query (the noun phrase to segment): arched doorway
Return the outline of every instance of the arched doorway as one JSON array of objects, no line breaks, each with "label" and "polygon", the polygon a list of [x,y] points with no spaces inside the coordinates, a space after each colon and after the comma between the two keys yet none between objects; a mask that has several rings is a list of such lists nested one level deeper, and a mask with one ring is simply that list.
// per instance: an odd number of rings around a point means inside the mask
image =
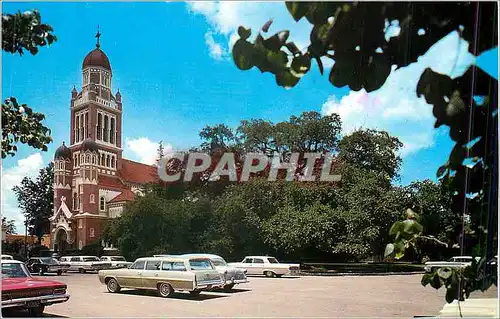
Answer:
[{"label": "arched doorway", "polygon": [[63,252],[69,248],[70,248],[68,242],[68,235],[67,231],[63,228],[60,228],[56,230],[56,231],[54,247],[54,251],[60,254],[60,255],[64,253]]}]

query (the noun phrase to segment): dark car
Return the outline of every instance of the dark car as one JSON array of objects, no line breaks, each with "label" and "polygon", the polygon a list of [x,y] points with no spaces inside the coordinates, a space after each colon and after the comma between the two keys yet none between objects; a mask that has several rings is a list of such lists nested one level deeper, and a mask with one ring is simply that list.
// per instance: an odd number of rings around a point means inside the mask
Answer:
[{"label": "dark car", "polygon": [[70,266],[69,264],[61,263],[56,259],[52,257],[32,257],[26,262],[26,266],[27,266],[30,272],[35,273],[42,275],[46,273],[57,273],[57,275],[60,275],[68,270]]}]

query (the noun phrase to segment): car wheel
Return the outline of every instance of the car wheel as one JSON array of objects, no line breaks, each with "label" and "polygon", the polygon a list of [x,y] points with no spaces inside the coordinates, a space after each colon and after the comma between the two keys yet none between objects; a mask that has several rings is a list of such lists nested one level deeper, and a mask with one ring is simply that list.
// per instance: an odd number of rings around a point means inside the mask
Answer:
[{"label": "car wheel", "polygon": [[30,308],[28,310],[29,315],[32,317],[41,317],[43,314],[45,306],[41,305],[41,306]]},{"label": "car wheel", "polygon": [[107,281],[106,286],[108,291],[112,293],[118,293],[121,289],[120,285],[118,283],[115,278],[111,278]]},{"label": "car wheel", "polygon": [[85,273],[86,272],[85,269],[81,268],[79,268],[79,273]]},{"label": "car wheel", "polygon": [[283,277],[283,274],[278,274],[280,275],[276,274],[275,276],[279,278]]},{"label": "car wheel", "polygon": [[265,276],[270,278],[275,276],[274,272],[270,271],[265,271],[264,274]]},{"label": "car wheel", "polygon": [[157,285],[158,291],[158,292],[161,297],[166,298],[170,296],[171,296],[174,291],[170,284],[166,283],[161,283]]},{"label": "car wheel", "polygon": [[63,271],[62,270],[58,270],[57,273],[58,276],[62,275]]},{"label": "car wheel", "polygon": [[233,288],[235,284],[227,284],[229,285],[225,285],[223,289],[224,292],[231,292],[231,291]]}]

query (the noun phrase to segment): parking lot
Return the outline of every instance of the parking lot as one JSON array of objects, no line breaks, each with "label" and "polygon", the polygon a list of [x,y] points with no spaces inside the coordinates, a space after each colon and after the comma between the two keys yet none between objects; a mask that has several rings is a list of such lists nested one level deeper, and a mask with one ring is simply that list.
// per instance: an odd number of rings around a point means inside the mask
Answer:
[{"label": "parking lot", "polygon": [[[124,290],[117,294],[108,293],[105,286],[100,284],[96,274],[69,273],[59,276],[49,277],[67,283],[71,297],[68,302],[46,308],[46,316],[81,317],[255,317],[408,317],[423,315],[437,315],[444,304],[444,290],[437,291],[428,287],[422,287],[420,283],[421,275],[384,276],[303,277],[273,278],[251,277],[249,283],[237,286],[233,293],[212,292],[204,293],[197,297],[193,297],[186,293],[176,293],[173,297],[165,299],[156,296],[155,292]],[[496,296],[496,289],[487,293],[488,298]],[[9,315],[18,317],[26,314],[16,312]]]}]

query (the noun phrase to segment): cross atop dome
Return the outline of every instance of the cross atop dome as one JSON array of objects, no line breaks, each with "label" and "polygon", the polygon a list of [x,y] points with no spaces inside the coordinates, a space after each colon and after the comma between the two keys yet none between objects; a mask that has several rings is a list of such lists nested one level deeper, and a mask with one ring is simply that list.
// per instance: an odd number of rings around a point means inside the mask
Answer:
[{"label": "cross atop dome", "polygon": [[100,29],[98,24],[97,28],[97,32],[95,36],[97,39],[96,47],[99,48],[100,48],[100,38],[102,34],[100,33]]}]

